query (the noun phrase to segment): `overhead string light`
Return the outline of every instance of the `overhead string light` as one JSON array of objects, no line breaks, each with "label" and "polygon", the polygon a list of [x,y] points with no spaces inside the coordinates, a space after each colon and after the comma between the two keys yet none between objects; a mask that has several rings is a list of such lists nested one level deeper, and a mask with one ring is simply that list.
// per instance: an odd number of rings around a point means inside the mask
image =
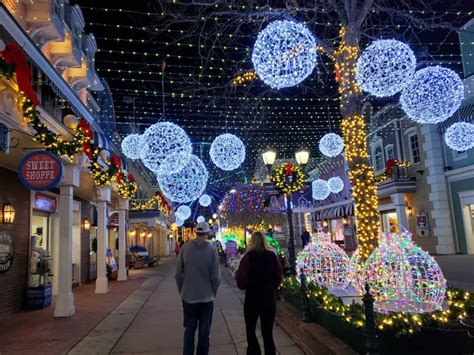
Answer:
[{"label": "overhead string light", "polygon": [[212,143],[209,152],[211,159],[216,166],[221,169],[225,171],[231,171],[239,168],[244,161],[246,152],[245,147],[243,143],[239,138],[234,135],[226,133],[218,136]]},{"label": "overhead string light", "polygon": [[140,151],[142,148],[142,139],[140,134],[130,134],[124,138],[121,144],[122,153],[127,157],[131,159],[139,159],[140,157]]},{"label": "overhead string light", "polygon": [[466,151],[470,149],[474,148],[474,124],[466,122],[457,122],[448,127],[445,133],[445,141],[447,146],[452,149],[459,152]]}]

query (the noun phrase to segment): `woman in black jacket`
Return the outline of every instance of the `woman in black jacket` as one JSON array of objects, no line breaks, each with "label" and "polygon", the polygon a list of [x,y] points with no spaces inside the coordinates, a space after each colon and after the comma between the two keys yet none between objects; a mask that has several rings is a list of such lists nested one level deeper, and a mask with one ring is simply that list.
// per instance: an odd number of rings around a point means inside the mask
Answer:
[{"label": "woman in black jacket", "polygon": [[281,266],[276,254],[270,248],[262,232],[254,232],[251,237],[250,245],[247,252],[242,259],[236,273],[236,280],[239,288],[246,291],[244,306],[244,312],[248,345],[247,352],[248,355],[256,355],[260,354],[260,346],[257,339],[255,331],[258,318],[260,317],[265,354],[270,355],[276,354],[275,344],[273,338],[273,325],[276,312],[276,291],[282,280],[282,271]]}]

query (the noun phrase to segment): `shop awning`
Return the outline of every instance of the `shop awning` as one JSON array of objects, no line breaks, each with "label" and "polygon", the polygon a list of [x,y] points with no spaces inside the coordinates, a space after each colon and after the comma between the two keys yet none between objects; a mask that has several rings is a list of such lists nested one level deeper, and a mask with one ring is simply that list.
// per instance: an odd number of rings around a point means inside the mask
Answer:
[{"label": "shop awning", "polygon": [[351,203],[346,204],[337,206],[329,207],[320,211],[315,212],[315,219],[318,220],[331,219],[340,218],[346,216],[353,215],[354,213],[354,209],[352,201]]}]

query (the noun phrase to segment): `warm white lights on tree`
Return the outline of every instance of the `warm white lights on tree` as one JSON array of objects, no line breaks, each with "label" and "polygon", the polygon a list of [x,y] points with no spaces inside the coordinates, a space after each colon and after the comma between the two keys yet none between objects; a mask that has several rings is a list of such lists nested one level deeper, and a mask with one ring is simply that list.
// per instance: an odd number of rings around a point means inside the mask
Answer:
[{"label": "warm white lights on tree", "polygon": [[314,69],[317,61],[316,50],[316,42],[314,37],[307,27],[302,24],[286,20],[278,20],[271,23],[263,30],[259,34],[255,43],[252,54],[252,61],[257,75],[267,84],[273,88],[277,89],[294,86],[298,84],[308,77]]},{"label": "warm white lights on tree", "polygon": [[391,96],[401,91],[413,78],[416,68],[416,59],[414,53],[408,45],[396,40],[390,39],[375,41],[363,51],[357,62],[356,81],[363,90],[375,96],[382,97],[386,97]]},{"label": "warm white lights on tree", "polygon": [[175,214],[184,220],[188,219],[191,215],[191,210],[189,206],[185,205],[180,205],[176,210]]},{"label": "warm white lights on tree", "polygon": [[474,147],[474,124],[465,122],[457,122],[452,125],[446,130],[445,137],[445,141],[448,147],[456,151],[465,151],[470,149]]},{"label": "warm white lights on tree", "polygon": [[400,101],[403,109],[410,118],[416,122],[424,124],[433,124],[441,122],[453,115],[459,107],[464,97],[464,89],[463,84],[460,78],[453,70],[438,66],[432,66],[417,71],[414,76],[413,80],[403,89]]},{"label": "warm white lights on tree", "polygon": [[215,165],[219,168],[226,171],[230,171],[238,168],[242,164],[245,159],[245,147],[243,143],[239,138],[234,135],[226,133],[218,136],[214,140],[211,145],[210,152],[210,156]]},{"label": "warm white lights on tree", "polygon": [[344,147],[344,143],[342,138],[338,135],[334,133],[328,133],[322,137],[319,143],[319,148],[322,154],[328,157],[335,157],[339,155],[343,151]]},{"label": "warm white lights on tree", "polygon": [[156,173],[159,173],[159,168],[162,161],[169,155],[175,153],[192,153],[192,147],[191,142],[185,131],[180,127],[173,123],[167,122],[159,122],[146,129],[142,136],[142,148],[140,152],[140,157],[144,165],[149,169]]},{"label": "warm white lights on tree", "polygon": [[211,204],[212,200],[210,196],[207,194],[203,194],[199,199],[199,204],[203,207],[207,207]]},{"label": "warm white lights on tree", "polygon": [[330,194],[330,190],[327,181],[321,179],[317,179],[312,182],[312,195],[313,199],[318,200],[325,200]]},{"label": "warm white lights on tree", "polygon": [[327,182],[328,187],[331,193],[338,193],[342,191],[344,187],[344,183],[342,179],[340,177],[336,176],[335,177],[331,177]]},{"label": "warm white lights on tree", "polygon": [[142,148],[141,135],[137,134],[128,134],[123,140],[121,144],[121,148],[124,155],[129,158],[132,159],[139,159],[140,157],[140,152]]},{"label": "warm white lights on tree", "polygon": [[187,203],[195,200],[201,196],[206,187],[208,179],[208,172],[202,161],[194,155],[189,155],[186,166],[177,173],[169,174],[157,175],[159,185],[165,197],[174,202],[183,203]]}]

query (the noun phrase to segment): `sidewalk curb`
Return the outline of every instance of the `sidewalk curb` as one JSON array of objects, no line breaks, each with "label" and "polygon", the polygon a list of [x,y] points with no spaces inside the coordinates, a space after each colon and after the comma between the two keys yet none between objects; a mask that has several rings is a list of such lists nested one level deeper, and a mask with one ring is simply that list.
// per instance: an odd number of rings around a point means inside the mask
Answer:
[{"label": "sidewalk curb", "polygon": [[277,312],[276,319],[281,328],[295,341],[307,355],[319,355],[323,354],[342,355],[354,355],[358,353],[341,341],[333,336],[321,326],[315,323],[306,323],[302,321],[301,315],[296,308],[284,301],[278,301],[277,306]]}]

